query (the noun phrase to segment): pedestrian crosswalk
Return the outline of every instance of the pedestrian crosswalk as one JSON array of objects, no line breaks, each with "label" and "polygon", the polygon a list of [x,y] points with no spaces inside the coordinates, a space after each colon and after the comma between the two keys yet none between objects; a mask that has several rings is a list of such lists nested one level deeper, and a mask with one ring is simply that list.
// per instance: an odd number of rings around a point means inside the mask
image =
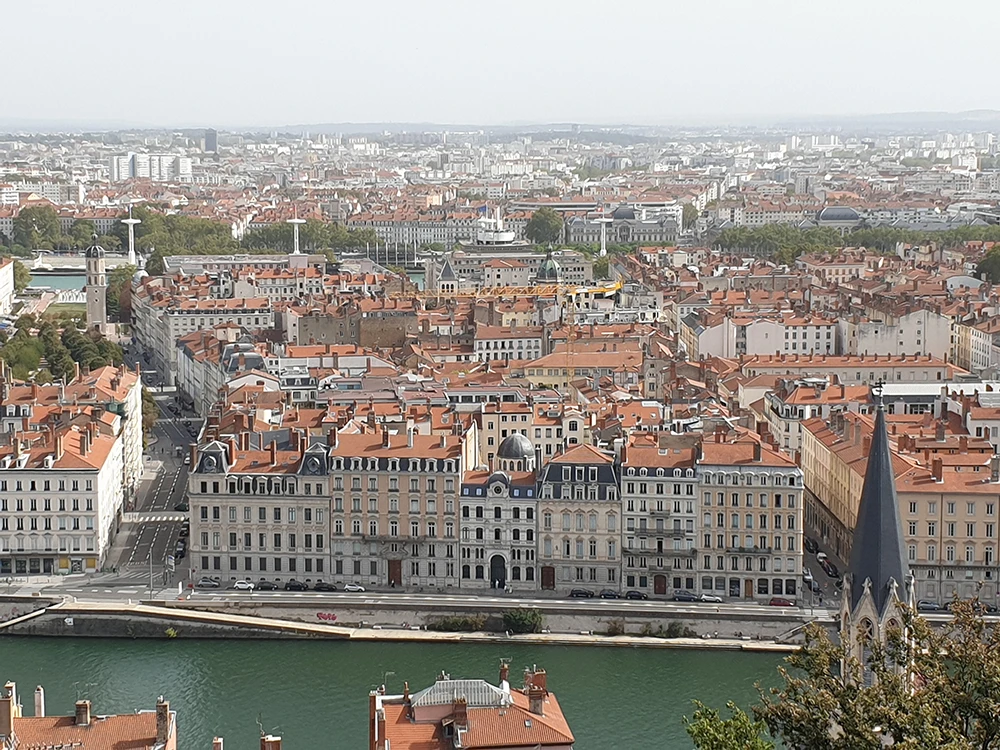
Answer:
[{"label": "pedestrian crosswalk", "polygon": [[188,515],[183,512],[175,512],[171,513],[125,513],[122,520],[127,523],[151,523],[174,522],[182,522],[188,520]]}]

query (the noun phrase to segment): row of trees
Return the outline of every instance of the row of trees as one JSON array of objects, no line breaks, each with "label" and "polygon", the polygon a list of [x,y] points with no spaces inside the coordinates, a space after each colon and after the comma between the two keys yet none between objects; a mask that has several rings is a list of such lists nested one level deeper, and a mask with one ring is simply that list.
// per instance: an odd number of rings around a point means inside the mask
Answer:
[{"label": "row of trees", "polygon": [[[339,251],[364,248],[381,241],[373,229],[349,229],[337,224],[308,219],[299,229],[300,248],[304,252],[327,252],[331,260]],[[248,231],[241,242],[242,247],[251,251],[280,251],[291,252],[294,247],[294,231],[292,225],[279,223],[267,227]]]},{"label": "row of trees", "polygon": [[[62,224],[55,209],[48,205],[25,207],[13,220],[13,228],[9,250],[10,254],[19,257],[31,257],[31,250],[67,250],[90,246],[95,230],[94,224],[90,220],[81,219],[73,222],[67,232],[63,232]],[[118,249],[120,242],[114,236],[106,236],[101,238],[102,245],[107,249]]]},{"label": "row of trees", "polygon": [[[76,363],[92,369],[122,362],[123,354],[120,347],[95,332],[81,332],[73,322],[66,322],[62,330],[53,320],[45,320],[39,323],[32,315],[23,315],[16,322],[17,332],[0,349],[0,356],[7,362],[15,379],[45,383],[63,378],[72,379]],[[31,330],[37,326],[37,335],[32,335]]]},{"label": "row of trees", "polygon": [[[953,604],[954,619],[936,631],[923,618],[911,613],[906,619],[907,637],[900,631],[890,632],[887,645],[872,643],[867,665],[850,656],[816,624],[807,628],[805,647],[787,658],[788,667],[779,670],[783,685],[766,691],[758,686],[759,700],[750,714],[729,703],[729,717],[723,718],[716,710],[697,704],[693,717],[685,722],[697,750],[771,750],[778,746],[816,750],[882,750],[887,746],[912,750],[943,748],[950,750],[998,750],[1000,741],[1000,626],[981,617],[979,601],[963,601]],[[863,687],[866,672],[875,679],[870,687]],[[896,665],[909,665],[906,671]]]}]

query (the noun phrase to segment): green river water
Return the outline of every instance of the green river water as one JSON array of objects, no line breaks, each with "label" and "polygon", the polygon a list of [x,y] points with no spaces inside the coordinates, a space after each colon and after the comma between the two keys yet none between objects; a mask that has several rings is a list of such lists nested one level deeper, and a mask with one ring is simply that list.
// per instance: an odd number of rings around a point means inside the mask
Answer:
[{"label": "green river water", "polygon": [[90,698],[97,714],[152,708],[161,693],[178,712],[180,750],[210,750],[213,735],[224,736],[227,750],[257,750],[259,717],[265,730],[282,736],[285,750],[364,750],[367,746],[368,691],[385,679],[389,692],[400,691],[405,679],[414,691],[427,686],[442,669],[457,677],[481,677],[496,683],[500,657],[510,659],[515,684],[523,667],[534,663],[548,671],[549,688],[555,692],[577,738],[576,750],[611,750],[615,748],[690,749],[681,718],[690,714],[693,698],[721,708],[728,699],[747,705],[755,698],[754,682],[776,684],[780,656],[707,651],[476,645],[371,644],[308,641],[35,639],[0,638],[0,681],[15,680],[26,714],[33,713],[33,687],[44,686],[48,713],[72,714],[77,696]]}]

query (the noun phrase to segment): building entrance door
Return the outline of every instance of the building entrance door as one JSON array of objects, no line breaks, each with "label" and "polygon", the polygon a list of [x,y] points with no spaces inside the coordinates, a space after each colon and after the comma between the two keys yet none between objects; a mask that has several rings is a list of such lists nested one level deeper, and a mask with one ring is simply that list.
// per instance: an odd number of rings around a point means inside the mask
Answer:
[{"label": "building entrance door", "polygon": [[665,575],[654,575],[654,595],[665,595],[667,592],[667,580]]},{"label": "building entrance door", "polygon": [[551,566],[546,566],[541,568],[541,588],[544,590],[555,590],[555,569]]},{"label": "building entrance door", "polygon": [[402,587],[402,560],[396,559],[390,559],[388,562],[388,582],[390,587]]},{"label": "building entrance door", "polygon": [[490,562],[490,579],[492,588],[501,589],[506,588],[506,564],[504,559],[501,555],[497,554],[491,557]]}]

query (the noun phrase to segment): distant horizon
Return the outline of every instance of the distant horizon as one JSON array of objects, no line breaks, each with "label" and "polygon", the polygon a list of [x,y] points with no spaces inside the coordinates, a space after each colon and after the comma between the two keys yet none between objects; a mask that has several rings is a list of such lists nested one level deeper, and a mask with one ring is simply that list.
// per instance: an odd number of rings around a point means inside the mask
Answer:
[{"label": "distant horizon", "polygon": [[225,132],[283,132],[340,128],[360,133],[362,129],[397,129],[424,132],[452,129],[458,132],[476,129],[514,131],[536,128],[549,129],[571,128],[632,129],[740,128],[787,129],[798,126],[831,128],[860,127],[889,124],[914,127],[941,126],[944,121],[973,127],[977,124],[1000,126],[1000,109],[980,108],[954,111],[922,110],[862,113],[849,115],[814,114],[782,115],[731,115],[715,118],[709,115],[662,121],[577,121],[566,119],[497,122],[421,121],[404,119],[377,121],[353,120],[321,122],[270,124],[222,124],[212,123],[162,124],[111,120],[23,118],[0,118],[0,132],[58,132],[185,131],[209,129]]}]

